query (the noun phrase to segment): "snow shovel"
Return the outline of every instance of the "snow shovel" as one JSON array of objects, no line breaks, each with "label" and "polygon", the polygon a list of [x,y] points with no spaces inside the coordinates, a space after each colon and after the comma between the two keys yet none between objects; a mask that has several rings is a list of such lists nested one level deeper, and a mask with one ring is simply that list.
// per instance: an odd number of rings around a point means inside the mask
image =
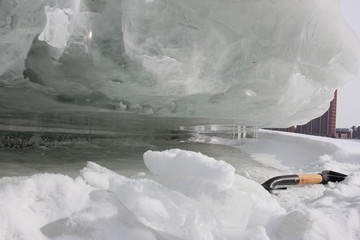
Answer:
[{"label": "snow shovel", "polygon": [[268,180],[261,185],[268,191],[277,190],[285,190],[288,188],[284,186],[290,185],[305,184],[325,184],[329,182],[339,182],[344,180],[347,175],[333,171],[329,170],[325,170],[320,173],[316,174],[303,174],[285,175],[274,177]]}]

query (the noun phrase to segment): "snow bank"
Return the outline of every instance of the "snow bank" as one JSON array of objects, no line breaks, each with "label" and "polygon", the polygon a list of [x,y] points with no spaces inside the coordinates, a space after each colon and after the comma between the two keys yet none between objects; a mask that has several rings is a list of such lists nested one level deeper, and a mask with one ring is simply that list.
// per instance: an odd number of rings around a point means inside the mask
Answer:
[{"label": "snow bank", "polygon": [[41,233],[40,228],[49,223],[67,217],[73,213],[81,210],[89,204],[89,194],[93,189],[85,181],[79,178],[75,180],[63,175],[47,174],[41,174],[30,177],[16,178],[0,178],[0,239],[8,240],[13,239],[38,239],[36,240],[48,239]]},{"label": "snow bank", "polygon": [[[27,177],[0,178],[0,239],[11,240],[54,239],[58,240],[113,239],[137,239],[146,240],[165,239],[224,240],[253,239],[263,240],[308,239],[328,239],[332,240],[345,239],[355,240],[360,238],[360,175],[357,171],[360,165],[355,159],[360,155],[360,148],[356,148],[360,143],[322,138],[315,138],[302,135],[289,135],[262,131],[262,139],[239,146],[249,151],[253,151],[254,161],[271,162],[278,160],[280,167],[296,147],[309,150],[303,152],[302,157],[308,159],[293,167],[271,168],[269,163],[262,165],[262,169],[256,168],[252,171],[260,171],[264,175],[271,175],[277,172],[287,173],[296,169],[312,169],[325,167],[324,162],[332,169],[336,167],[342,168],[349,176],[341,183],[290,188],[286,191],[278,191],[276,195],[270,195],[260,184],[234,173],[234,168],[227,163],[198,153],[175,149],[160,152],[148,151],[144,154],[144,160],[151,174],[142,173],[128,178],[90,161],[81,171],[78,178],[72,179],[65,175],[53,174],[40,174]],[[288,161],[297,161],[302,158],[298,156]],[[249,176],[257,176],[254,172],[249,171]],[[307,158],[312,156],[312,162]],[[315,147],[310,149],[309,144]]]},{"label": "snow bank", "polygon": [[44,174],[21,178],[5,178],[1,180],[0,189],[1,216],[0,227],[0,239],[119,239],[141,239],[145,240],[162,239],[238,239],[245,236],[256,228],[265,233],[264,226],[270,218],[286,212],[259,184],[235,174],[233,166],[198,153],[175,149],[162,152],[146,152],[143,156],[150,171],[160,175],[148,175],[140,174],[131,178],[125,177],[89,161],[85,168],[80,171],[81,177],[74,180],[64,175]]},{"label": "snow bank", "polygon": [[220,145],[229,145],[242,151],[249,155],[254,162],[249,166],[242,165],[236,172],[261,183],[273,176],[282,174],[303,173],[317,173],[322,171],[328,169],[349,174],[360,170],[359,160],[360,158],[360,142],[358,141],[343,139],[338,139],[323,137],[266,130],[262,129],[258,131],[259,139],[226,139],[218,137],[212,137],[201,135],[196,135],[190,140],[196,142],[202,142]]},{"label": "snow bank", "polygon": [[[326,187],[320,185],[316,187],[301,189],[289,189],[288,191],[279,193],[279,201],[284,203],[289,202],[293,204],[287,204],[287,214],[276,219],[268,226],[268,232],[272,239],[305,239],[328,239],[332,240],[343,239],[348,239],[355,240],[360,238],[360,200],[359,196],[360,192],[360,173],[350,174],[342,183],[329,183]],[[302,199],[295,204],[294,203],[294,198]],[[311,192],[312,196],[305,192]]]},{"label": "snow bank", "polygon": [[[240,173],[244,174],[260,183],[267,179],[278,175],[298,173],[317,173],[327,169],[338,171],[349,175],[342,183],[330,183],[326,185],[315,185],[289,188],[285,191],[277,191],[273,197],[286,209],[286,214],[274,217],[265,226],[266,232],[258,231],[249,233],[248,239],[274,239],[279,240],[292,239],[296,240],[307,239],[350,239],[355,240],[360,238],[360,197],[360,176],[359,172],[360,168],[360,142],[354,141],[280,132],[259,130],[259,139],[247,139],[247,141],[230,140],[213,137],[208,137],[207,142],[214,144],[228,144],[247,152],[257,164],[253,164],[251,169],[236,169]],[[193,141],[200,141],[197,137]]]},{"label": "snow bank", "polygon": [[271,163],[276,162],[281,163],[277,166],[288,166],[284,168],[278,168],[279,172],[287,173],[302,172],[315,173],[327,169],[338,171],[349,175],[342,183],[330,183],[326,185],[311,186],[303,188],[291,188],[286,191],[278,193],[278,199],[281,205],[287,209],[287,214],[275,220],[268,232],[275,239],[294,239],[360,239],[360,233],[359,229],[360,223],[360,201],[359,197],[360,185],[360,177],[359,173],[360,167],[359,161],[360,157],[360,143],[356,141],[329,138],[306,135],[260,130],[261,139],[256,142],[249,143],[242,148],[252,155],[256,161],[265,162],[267,161]]}]

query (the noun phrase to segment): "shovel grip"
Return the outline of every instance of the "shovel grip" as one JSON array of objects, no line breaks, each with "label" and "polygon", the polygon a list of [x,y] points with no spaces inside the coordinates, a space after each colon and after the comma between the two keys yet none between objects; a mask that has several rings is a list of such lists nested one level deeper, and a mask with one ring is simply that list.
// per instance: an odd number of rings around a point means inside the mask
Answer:
[{"label": "shovel grip", "polygon": [[318,184],[323,183],[323,179],[322,175],[318,174],[299,174],[299,184]]}]

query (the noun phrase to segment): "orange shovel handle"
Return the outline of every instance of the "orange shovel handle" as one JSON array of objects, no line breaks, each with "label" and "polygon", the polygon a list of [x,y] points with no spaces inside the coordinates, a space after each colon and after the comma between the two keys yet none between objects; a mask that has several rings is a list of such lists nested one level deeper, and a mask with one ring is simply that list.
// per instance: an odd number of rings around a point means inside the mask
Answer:
[{"label": "orange shovel handle", "polygon": [[300,174],[298,175],[300,179],[299,184],[319,184],[323,182],[323,178],[322,175],[318,174]]}]

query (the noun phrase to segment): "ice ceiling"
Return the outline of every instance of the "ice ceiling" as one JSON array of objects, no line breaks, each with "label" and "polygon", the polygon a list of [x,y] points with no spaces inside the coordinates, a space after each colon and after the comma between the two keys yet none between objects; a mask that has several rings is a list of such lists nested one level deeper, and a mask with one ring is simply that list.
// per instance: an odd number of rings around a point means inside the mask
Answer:
[{"label": "ice ceiling", "polygon": [[360,64],[360,50],[358,41],[342,17],[338,0],[132,0],[1,0],[0,8],[0,111],[13,111],[105,111],[126,112],[164,117],[179,117],[192,118],[197,117],[229,119],[239,122],[283,126],[300,123],[322,114],[327,108],[336,88],[356,75]]}]

